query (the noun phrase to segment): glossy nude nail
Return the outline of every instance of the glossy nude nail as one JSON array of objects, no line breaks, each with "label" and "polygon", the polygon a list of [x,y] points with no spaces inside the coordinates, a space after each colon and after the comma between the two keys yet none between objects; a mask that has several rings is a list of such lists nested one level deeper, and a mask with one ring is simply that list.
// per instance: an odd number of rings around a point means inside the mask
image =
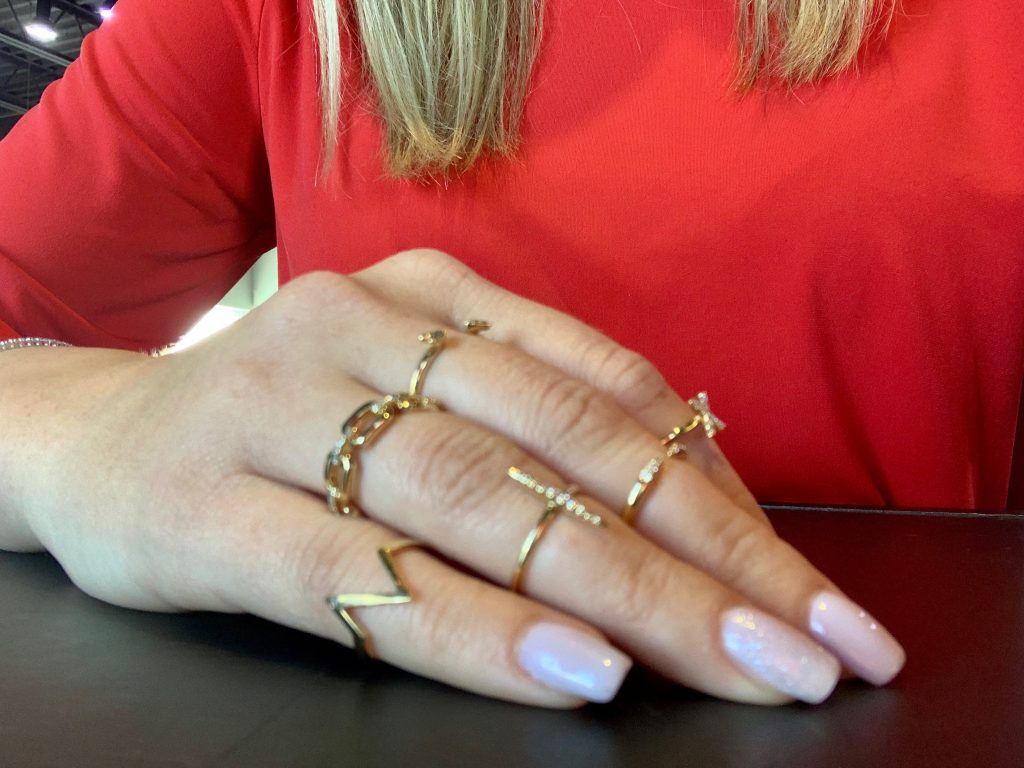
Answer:
[{"label": "glossy nude nail", "polygon": [[906,659],[904,650],[888,631],[861,608],[843,596],[831,592],[823,591],[816,595],[810,605],[809,626],[812,633],[837,655],[848,669],[874,685],[886,685],[902,668]]},{"label": "glossy nude nail", "polygon": [[523,637],[518,650],[519,663],[533,678],[553,688],[576,695],[589,701],[603,703],[609,701],[615,696],[632,664],[628,656],[593,636],[559,624],[543,623],[533,626]]},{"label": "glossy nude nail", "polygon": [[828,697],[839,679],[840,666],[837,660],[822,647],[781,621],[758,611],[742,608],[723,613],[721,630],[724,647],[741,668],[785,694],[809,703],[819,703]]}]

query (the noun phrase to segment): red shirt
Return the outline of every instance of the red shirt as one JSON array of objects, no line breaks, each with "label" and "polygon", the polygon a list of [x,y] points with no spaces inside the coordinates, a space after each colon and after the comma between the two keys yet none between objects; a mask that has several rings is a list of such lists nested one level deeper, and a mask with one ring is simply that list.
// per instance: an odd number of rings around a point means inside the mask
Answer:
[{"label": "red shirt", "polygon": [[278,242],[283,279],[314,269],[356,270],[407,247],[430,246],[450,252],[502,286],[579,316],[653,360],[684,395],[706,387],[729,426],[720,443],[761,501],[1005,508],[1024,369],[1024,51],[1024,6],[1016,0],[969,3],[905,0],[885,43],[872,49],[860,68],[818,86],[736,98],[729,89],[734,57],[734,3],[634,0],[548,0],[544,44],[527,109],[521,152],[514,161],[487,163],[445,186],[384,179],[380,127],[350,56],[340,149],[331,178],[314,186],[319,148],[315,53],[308,4],[276,0],[181,0],[171,13],[155,0],[121,0],[116,18],[86,39],[82,56],[0,146],[0,334],[56,337],[80,344],[149,349],[171,341],[222,295],[262,251]]}]

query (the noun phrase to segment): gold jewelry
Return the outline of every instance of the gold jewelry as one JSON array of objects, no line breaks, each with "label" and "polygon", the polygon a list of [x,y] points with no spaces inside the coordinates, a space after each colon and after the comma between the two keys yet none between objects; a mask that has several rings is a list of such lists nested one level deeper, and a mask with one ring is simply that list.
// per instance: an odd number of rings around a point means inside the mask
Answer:
[{"label": "gold jewelry", "polygon": [[470,335],[478,335],[491,329],[492,325],[489,321],[478,319],[473,319],[464,321],[463,328],[466,333]]},{"label": "gold jewelry", "polygon": [[640,504],[649,489],[657,478],[662,465],[666,459],[679,455],[685,455],[686,451],[684,446],[676,442],[668,446],[665,455],[652,458],[639,473],[638,479],[630,491],[621,516],[623,521],[628,525],[632,525],[635,518],[639,511]]},{"label": "gold jewelry", "polygon": [[528,474],[513,466],[506,471],[509,477],[547,499],[546,507],[538,521],[527,535],[520,549],[515,568],[510,583],[510,590],[519,593],[526,565],[536,545],[546,532],[548,527],[558,513],[564,510],[572,513],[575,517],[598,527],[605,527],[606,523],[599,516],[588,512],[585,506],[574,498],[573,494],[580,489],[573,484],[564,490],[541,484]]},{"label": "gold jewelry", "polygon": [[562,491],[553,487],[543,485],[527,473],[513,466],[507,470],[507,476],[540,495],[555,503],[557,507],[563,508],[578,518],[599,527],[604,527],[605,523],[599,516],[588,512],[584,504],[575,500],[572,495],[579,488],[575,486],[570,486],[573,490]]},{"label": "gold jewelry", "polygon": [[446,331],[438,329],[420,334],[417,340],[429,346],[420,361],[416,370],[413,374],[410,381],[409,393],[415,395],[421,394],[423,383],[427,372],[444,347],[446,339]]},{"label": "gold jewelry", "polygon": [[682,426],[674,427],[671,432],[662,439],[662,444],[666,446],[670,445],[680,437],[702,426],[706,437],[713,438],[719,432],[725,430],[726,424],[711,412],[707,392],[702,392],[687,401],[695,414],[691,421]]},{"label": "gold jewelry", "polygon": [[365,403],[356,410],[341,427],[342,436],[328,455],[325,464],[324,475],[329,507],[334,513],[357,516],[362,514],[352,498],[355,492],[357,465],[356,459],[358,450],[376,438],[380,433],[398,414],[408,410],[422,409],[436,411],[441,409],[439,402],[419,395],[400,393]]},{"label": "gold jewelry", "polygon": [[333,595],[325,599],[352,634],[355,650],[363,657],[377,658],[371,638],[348,609],[401,604],[412,602],[413,597],[397,569],[393,555],[405,549],[421,546],[418,542],[408,539],[392,542],[378,549],[378,555],[394,584],[396,591],[392,594],[355,593]]},{"label": "gold jewelry", "polygon": [[[426,375],[436,358],[445,347],[447,340],[447,334],[442,328],[419,334],[418,340],[429,346],[420,361],[410,380],[409,393],[413,395],[421,395],[424,382]],[[491,329],[491,325],[488,321],[475,319],[463,322],[464,331],[470,335],[477,335]]]}]

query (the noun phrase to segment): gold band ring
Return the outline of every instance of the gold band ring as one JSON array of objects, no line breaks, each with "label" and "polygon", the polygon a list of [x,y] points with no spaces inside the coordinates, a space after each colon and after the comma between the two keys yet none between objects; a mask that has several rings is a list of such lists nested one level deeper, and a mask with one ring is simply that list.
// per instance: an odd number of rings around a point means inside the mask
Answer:
[{"label": "gold band ring", "polygon": [[325,486],[331,511],[337,514],[359,516],[361,512],[353,500],[356,484],[358,450],[373,440],[401,413],[408,410],[422,409],[435,411],[442,409],[438,402],[422,396],[402,393],[387,396],[379,400],[365,403],[356,410],[342,426],[342,435],[326,458],[324,473]]},{"label": "gold band ring", "polygon": [[680,455],[685,455],[686,451],[685,447],[677,443],[669,445],[664,455],[653,458],[641,469],[636,482],[628,494],[627,500],[621,516],[623,521],[628,525],[632,525],[639,511],[641,503],[649,489],[654,483],[663,464],[667,459]]},{"label": "gold band ring", "polygon": [[[539,542],[556,515],[560,512],[559,506],[554,501],[548,501],[544,512],[536,524],[526,537],[521,547],[510,583],[509,589],[514,592],[520,592],[522,580],[527,562],[536,543]],[[575,486],[570,486],[566,491],[572,493],[576,490]]]},{"label": "gold band ring", "polygon": [[396,591],[391,594],[357,593],[332,595],[326,598],[327,603],[351,632],[355,649],[361,656],[376,658],[375,648],[368,633],[350,612],[351,608],[361,608],[401,604],[412,602],[414,598],[398,570],[393,555],[405,549],[422,546],[412,539],[403,539],[388,544],[378,549],[378,555],[394,585]]},{"label": "gold band ring", "polygon": [[[447,340],[447,334],[442,328],[419,334],[418,340],[428,346],[410,380],[409,395],[421,395],[424,382],[427,373],[437,357],[445,347]],[[478,335],[490,329],[492,324],[485,320],[474,319],[463,322],[463,330],[470,335]]]},{"label": "gold band ring", "polygon": [[545,509],[538,521],[527,535],[520,549],[509,587],[512,592],[520,592],[526,565],[536,545],[541,539],[556,516],[563,510],[572,514],[575,518],[589,523],[597,527],[605,527],[606,523],[599,516],[588,512],[585,506],[572,496],[579,488],[573,484],[563,490],[550,486],[544,486],[527,473],[513,466],[508,469],[507,473],[510,478],[533,491],[547,500]]},{"label": "gold band ring", "polygon": [[421,395],[426,374],[444,347],[446,342],[446,332],[439,329],[420,334],[417,339],[428,346],[410,380],[409,393],[413,395]]},{"label": "gold band ring", "polygon": [[674,427],[661,441],[664,446],[668,446],[675,442],[678,438],[702,426],[706,437],[711,438],[725,429],[726,424],[710,410],[707,392],[702,391],[687,401],[694,412],[693,418],[685,425]]}]

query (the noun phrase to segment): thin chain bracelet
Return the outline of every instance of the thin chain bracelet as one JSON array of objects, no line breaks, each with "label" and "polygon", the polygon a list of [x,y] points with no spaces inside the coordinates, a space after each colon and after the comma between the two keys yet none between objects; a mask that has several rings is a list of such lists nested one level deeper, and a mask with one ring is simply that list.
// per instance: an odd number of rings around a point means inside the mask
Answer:
[{"label": "thin chain bracelet", "polygon": [[38,347],[68,347],[73,346],[66,342],[52,339],[36,337],[26,337],[24,338],[17,338],[4,341],[0,341],[0,352],[8,351],[16,349]]}]

